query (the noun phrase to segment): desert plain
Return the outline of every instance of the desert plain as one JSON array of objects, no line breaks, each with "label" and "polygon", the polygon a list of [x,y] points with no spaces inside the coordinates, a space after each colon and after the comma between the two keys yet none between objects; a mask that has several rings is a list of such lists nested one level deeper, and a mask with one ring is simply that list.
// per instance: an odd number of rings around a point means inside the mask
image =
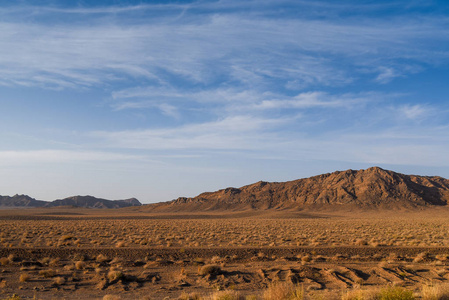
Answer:
[{"label": "desert plain", "polygon": [[156,213],[145,210],[144,206],[118,209],[88,209],[68,207],[15,209],[0,209],[0,299],[324,299],[368,299],[375,294],[400,292],[415,298],[432,299],[447,292],[449,275],[449,210],[444,207],[408,210],[340,210],[302,211],[286,210],[185,213]]}]

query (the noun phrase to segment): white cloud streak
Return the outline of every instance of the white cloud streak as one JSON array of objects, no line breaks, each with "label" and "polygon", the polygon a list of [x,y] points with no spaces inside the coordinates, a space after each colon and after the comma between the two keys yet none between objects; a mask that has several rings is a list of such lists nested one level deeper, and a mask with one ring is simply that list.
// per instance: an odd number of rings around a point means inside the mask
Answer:
[{"label": "white cloud streak", "polygon": [[[448,42],[448,31],[444,20],[421,19],[417,21],[407,20],[368,20],[362,23],[357,21],[322,21],[302,19],[274,19],[267,17],[243,16],[237,12],[199,15],[195,22],[188,18],[172,22],[159,17],[131,25],[124,19],[105,19],[104,23],[86,24],[53,24],[49,22],[22,22],[4,21],[0,23],[0,82],[5,85],[34,85],[61,88],[89,87],[101,85],[130,77],[145,79],[154,84],[177,85],[170,76],[192,82],[210,85],[224,79],[229,82],[235,81],[246,86],[259,87],[276,79],[291,88],[300,88],[315,84],[336,85],[350,82],[355,74],[350,74],[333,60],[321,58],[324,54],[338,58],[354,65],[376,69],[380,61],[386,62],[395,58],[403,58],[413,62],[435,62],[448,59],[448,54],[441,49],[430,50],[425,43]],[[138,12],[140,7],[119,7],[101,11],[107,14],[115,14],[114,10]],[[392,69],[388,67],[376,78],[381,82],[392,79]],[[102,9],[94,8],[71,9],[83,14],[96,13]],[[49,9],[44,11],[49,14],[59,10]]]},{"label": "white cloud streak", "polygon": [[134,160],[139,160],[141,161],[147,159],[143,156],[105,152],[62,150],[46,149],[48,150],[15,151],[0,151],[0,165],[6,166],[11,165],[24,165],[36,163],[52,163],[85,162],[104,162]]},{"label": "white cloud streak", "polygon": [[236,115],[219,121],[185,125],[180,127],[164,129],[130,130],[126,131],[110,132],[100,131],[91,133],[90,136],[103,142],[102,146],[116,148],[131,148],[152,150],[171,149],[221,150],[253,150],[267,142],[263,140],[269,135],[269,131],[276,127],[292,121],[286,118],[282,119],[265,119],[242,115]]}]

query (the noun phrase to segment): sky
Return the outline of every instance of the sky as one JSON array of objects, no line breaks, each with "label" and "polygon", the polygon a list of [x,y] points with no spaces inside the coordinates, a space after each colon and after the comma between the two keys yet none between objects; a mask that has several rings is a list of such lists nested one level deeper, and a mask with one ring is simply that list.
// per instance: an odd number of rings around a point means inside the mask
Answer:
[{"label": "sky", "polygon": [[407,174],[434,175],[449,178],[449,4],[445,1],[394,0],[384,1],[231,0],[213,1],[0,1],[0,195],[27,194],[39,200],[53,200],[75,195],[89,195],[109,199],[137,198],[143,203],[167,201],[183,196],[192,197],[202,192],[246,185],[258,181],[286,181],[347,169],[363,169],[375,166]]}]

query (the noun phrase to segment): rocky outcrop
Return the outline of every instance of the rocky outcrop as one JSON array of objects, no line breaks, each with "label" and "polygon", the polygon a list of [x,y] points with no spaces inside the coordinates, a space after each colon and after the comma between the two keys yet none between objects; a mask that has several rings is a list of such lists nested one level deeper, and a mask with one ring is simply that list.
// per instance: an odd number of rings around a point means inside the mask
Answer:
[{"label": "rocky outcrop", "polygon": [[72,206],[90,208],[119,208],[133,206],[141,206],[141,204],[136,198],[132,198],[123,200],[109,200],[98,198],[91,196],[75,196],[62,199],[55,200],[50,202],[46,201],[37,200],[26,195],[15,195],[11,197],[9,196],[0,196],[0,207],[45,207],[68,206]]},{"label": "rocky outcrop", "polygon": [[406,208],[447,205],[449,201],[449,180],[439,177],[406,175],[382,169],[378,167],[373,167],[365,170],[354,170],[340,171],[288,182],[259,182],[239,188],[229,188],[213,192],[204,193],[192,198],[181,197],[173,201],[154,205],[153,209],[160,210],[183,211],[211,210],[274,209],[295,209],[343,206],[366,208]]}]

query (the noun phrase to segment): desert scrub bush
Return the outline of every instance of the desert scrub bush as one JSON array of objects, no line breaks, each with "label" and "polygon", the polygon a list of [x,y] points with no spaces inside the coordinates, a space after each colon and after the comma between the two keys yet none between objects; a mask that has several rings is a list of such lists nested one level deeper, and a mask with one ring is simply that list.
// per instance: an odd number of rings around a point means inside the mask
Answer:
[{"label": "desert scrub bush", "polygon": [[378,300],[380,299],[379,290],[377,289],[364,289],[356,288],[346,291],[344,291],[341,298],[343,300]]},{"label": "desert scrub bush", "polygon": [[127,244],[123,241],[118,241],[120,242],[117,242],[115,246],[118,248],[123,247],[127,246],[125,245]]},{"label": "desert scrub bush", "polygon": [[45,278],[50,278],[55,276],[56,274],[57,273],[53,270],[51,269],[47,269],[45,270],[41,270],[39,271],[39,275]]},{"label": "desert scrub bush", "polygon": [[205,265],[199,268],[199,275],[203,276],[210,275],[217,275],[221,272],[221,268],[217,265],[213,264],[207,264],[209,265]]},{"label": "desert scrub bush", "polygon": [[104,295],[103,300],[120,300],[121,298],[121,297],[117,295],[113,295],[109,294],[108,295]]},{"label": "desert scrub bush", "polygon": [[275,282],[269,284],[267,289],[263,292],[263,299],[266,300],[302,300],[304,297],[304,292],[303,288],[294,284],[290,282]]},{"label": "desert scrub bush", "polygon": [[60,286],[58,285],[63,285],[66,281],[64,277],[58,276],[59,277],[55,277],[53,280],[53,282],[54,284]]},{"label": "desert scrub bush", "polygon": [[108,257],[104,256],[106,255],[100,254],[96,257],[96,261],[100,263],[103,263],[108,261],[109,260]]},{"label": "desert scrub bush", "polygon": [[234,290],[228,290],[226,291],[218,291],[213,294],[210,298],[210,300],[245,300],[245,298],[236,291]]},{"label": "desert scrub bush", "polygon": [[411,300],[415,299],[414,294],[413,296],[413,291],[405,289],[405,288],[398,286],[390,286],[383,288],[380,290],[379,297],[380,300]]},{"label": "desert scrub bush", "polygon": [[21,300],[22,298],[16,294],[13,294],[12,296],[2,299],[4,300]]},{"label": "desert scrub bush", "polygon": [[10,262],[10,260],[6,257],[1,257],[0,260],[0,265],[4,266],[9,264]]},{"label": "desert scrub bush", "polygon": [[124,274],[120,271],[114,270],[110,270],[112,271],[108,272],[107,277],[109,280],[110,281],[117,281],[123,278],[124,276]]},{"label": "desert scrub bush", "polygon": [[428,286],[423,286],[421,290],[421,293],[422,299],[427,300],[449,300],[449,286],[448,282],[443,284]]},{"label": "desert scrub bush", "polygon": [[81,270],[85,268],[86,267],[86,263],[83,261],[78,261],[75,263],[75,267],[77,270]]},{"label": "desert scrub bush", "polygon": [[188,294],[184,292],[178,297],[178,300],[201,300],[201,297],[196,293],[192,293]]},{"label": "desert scrub bush", "polygon": [[428,258],[429,257],[428,253],[422,252],[424,253],[420,253],[414,258],[413,262],[417,263],[422,262]]},{"label": "desert scrub bush", "polygon": [[29,274],[25,273],[22,273],[19,277],[19,281],[22,282],[26,282],[30,280],[30,278]]},{"label": "desert scrub bush", "polygon": [[58,266],[60,262],[60,258],[53,258],[55,259],[51,259],[49,263],[49,266]]},{"label": "desert scrub bush", "polygon": [[14,254],[10,254],[8,257],[9,262],[12,263],[15,261],[19,261],[18,260]]}]

